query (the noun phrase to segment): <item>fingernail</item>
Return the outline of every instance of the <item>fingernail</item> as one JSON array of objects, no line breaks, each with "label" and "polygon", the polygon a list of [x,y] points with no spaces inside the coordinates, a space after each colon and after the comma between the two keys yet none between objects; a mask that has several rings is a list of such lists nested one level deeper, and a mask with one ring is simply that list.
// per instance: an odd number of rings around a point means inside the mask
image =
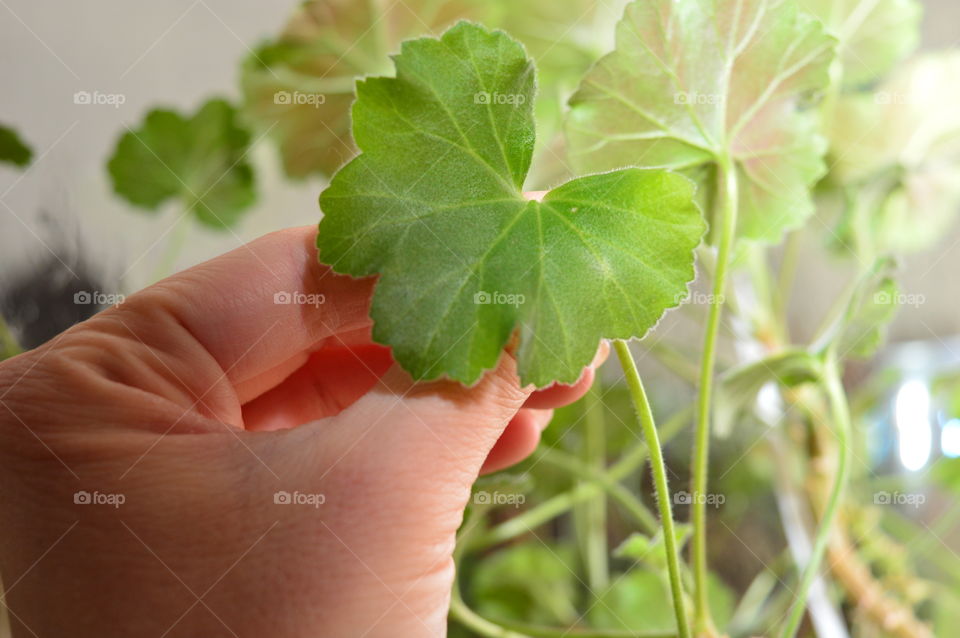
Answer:
[{"label": "fingernail", "polygon": [[601,340],[596,354],[589,367],[596,369],[604,363],[608,357],[610,352],[610,345],[608,340]]}]

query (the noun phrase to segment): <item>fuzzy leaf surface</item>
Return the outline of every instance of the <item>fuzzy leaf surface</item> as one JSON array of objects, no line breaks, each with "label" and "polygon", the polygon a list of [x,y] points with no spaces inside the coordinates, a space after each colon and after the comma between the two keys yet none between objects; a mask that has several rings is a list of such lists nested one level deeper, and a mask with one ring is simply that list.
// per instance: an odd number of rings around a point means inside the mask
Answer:
[{"label": "fuzzy leaf surface", "polygon": [[715,163],[727,155],[735,165],[740,186],[740,237],[777,242],[785,230],[799,226],[814,210],[809,188],[825,171],[823,139],[817,134],[816,114],[801,108],[801,97],[826,87],[835,41],[812,16],[800,11],[793,0],[647,0],[631,2],[618,26],[616,48],[594,67],[573,97],[567,132],[573,161],[580,170],[602,170],[631,165],[684,169],[709,188],[715,178]]},{"label": "fuzzy leaf surface", "polygon": [[320,198],[324,214],[318,238],[320,259],[338,271],[356,276],[380,275],[371,308],[375,340],[392,346],[396,360],[418,380],[445,376],[470,385],[495,364],[512,334],[518,333],[516,353],[521,380],[539,386],[574,381],[592,358],[600,339],[644,336],[666,310],[682,301],[693,276],[693,251],[705,229],[689,179],[673,173],[633,168],[574,179],[549,192],[541,203],[524,199],[523,188],[534,146],[534,66],[522,47],[505,34],[462,22],[438,39],[429,38],[406,42],[396,60],[396,77],[370,78],[359,82],[353,115],[355,139],[362,153],[343,168]]}]

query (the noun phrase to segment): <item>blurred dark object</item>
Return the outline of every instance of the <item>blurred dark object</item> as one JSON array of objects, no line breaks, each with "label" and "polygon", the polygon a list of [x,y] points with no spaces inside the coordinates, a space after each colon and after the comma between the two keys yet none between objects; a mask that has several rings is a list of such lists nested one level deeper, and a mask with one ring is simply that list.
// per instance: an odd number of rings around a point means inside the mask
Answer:
[{"label": "blurred dark object", "polygon": [[102,306],[93,302],[100,296],[93,292],[103,290],[102,277],[84,257],[73,257],[68,264],[56,256],[51,255],[32,264],[26,264],[19,269],[6,272],[0,277],[0,313],[16,340],[24,350],[39,346],[76,323],[85,320],[100,310]]}]

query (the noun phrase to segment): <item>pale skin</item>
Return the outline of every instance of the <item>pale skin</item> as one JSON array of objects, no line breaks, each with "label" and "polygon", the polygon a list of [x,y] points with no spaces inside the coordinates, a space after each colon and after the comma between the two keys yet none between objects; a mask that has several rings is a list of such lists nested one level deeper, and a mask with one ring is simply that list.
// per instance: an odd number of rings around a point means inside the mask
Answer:
[{"label": "pale skin", "polygon": [[[577,384],[539,390],[520,386],[510,353],[473,388],[450,382],[414,383],[392,360],[388,350],[371,342],[368,306],[375,282],[337,275],[317,263],[313,227],[279,231],[156,284],[71,329],[43,346],[0,364],[0,569],[15,636],[257,637],[300,638],[304,636],[431,637],[444,635],[454,567],[450,553],[477,474],[506,467],[531,454],[554,408],[579,398],[592,382],[594,369],[607,356],[605,345]],[[278,290],[324,296],[321,305],[273,303]],[[76,492],[123,496],[122,505],[74,503]],[[314,499],[300,504],[275,503],[280,491]]]}]

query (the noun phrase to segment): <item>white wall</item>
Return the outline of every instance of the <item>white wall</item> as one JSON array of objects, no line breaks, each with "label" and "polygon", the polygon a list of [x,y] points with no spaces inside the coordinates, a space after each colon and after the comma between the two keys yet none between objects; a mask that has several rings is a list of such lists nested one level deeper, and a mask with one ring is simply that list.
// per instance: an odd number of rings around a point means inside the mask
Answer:
[{"label": "white wall", "polygon": [[[232,2],[228,0],[165,0],[161,2],[135,2],[127,0],[86,0],[82,2],[38,2],[34,0],[1,0],[0,13],[0,121],[16,128],[37,153],[27,173],[0,167],[0,266],[5,270],[50,249],[69,262],[74,234],[79,231],[81,249],[106,266],[108,276],[123,276],[126,291],[145,285],[162,255],[166,238],[161,238],[180,213],[174,204],[153,215],[132,208],[113,195],[104,165],[125,125],[135,127],[147,109],[161,104],[191,111],[214,93],[237,98],[238,65],[250,46],[278,31],[296,2]],[[197,230],[178,265],[182,267],[230,249],[269,230],[295,224],[315,223],[320,216],[316,200],[322,185],[316,181],[292,185],[280,179],[271,143],[261,142],[252,154],[261,183],[261,200],[232,234]],[[73,94],[80,90],[122,94],[126,101],[121,107],[73,104]],[[50,223],[43,222],[43,212],[49,213]]]}]

